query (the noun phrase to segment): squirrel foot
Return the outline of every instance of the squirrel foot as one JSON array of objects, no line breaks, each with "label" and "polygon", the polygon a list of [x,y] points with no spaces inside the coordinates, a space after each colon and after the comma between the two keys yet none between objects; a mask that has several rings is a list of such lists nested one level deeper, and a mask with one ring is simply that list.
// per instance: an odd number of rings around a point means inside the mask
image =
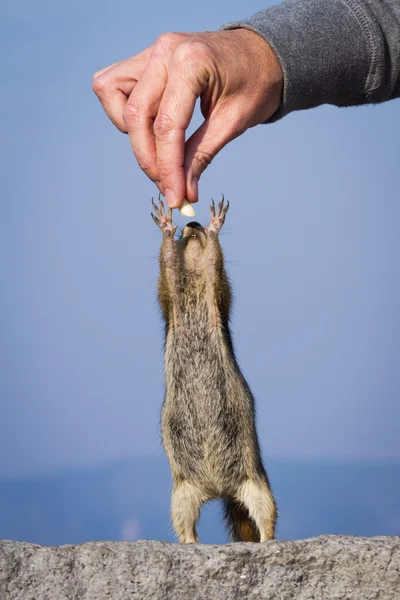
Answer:
[{"label": "squirrel foot", "polygon": [[151,213],[152,218],[156,224],[160,229],[164,235],[174,237],[177,227],[172,225],[172,211],[171,207],[166,214],[163,201],[161,199],[161,193],[159,196],[159,208],[155,203],[152,197],[152,203],[155,214]]},{"label": "squirrel foot", "polygon": [[229,208],[229,202],[228,200],[226,206],[224,206],[224,195],[221,200],[218,204],[216,212],[215,205],[213,198],[210,208],[210,215],[211,217],[210,224],[207,229],[208,232],[218,233],[222,227],[224,223],[226,214]]}]

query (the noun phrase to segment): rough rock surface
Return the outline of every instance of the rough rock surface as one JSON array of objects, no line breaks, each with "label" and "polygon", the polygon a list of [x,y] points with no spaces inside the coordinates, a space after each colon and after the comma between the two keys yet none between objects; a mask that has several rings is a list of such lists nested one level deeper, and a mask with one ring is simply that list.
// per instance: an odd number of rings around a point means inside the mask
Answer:
[{"label": "rough rock surface", "polygon": [[93,542],[75,546],[45,547],[22,542],[0,541],[0,600],[127,600],[131,599],[172,600],[228,600],[232,599],[283,600],[353,600],[400,599],[400,537],[359,538],[342,536],[323,536],[306,540],[283,542],[276,541],[263,544],[238,543],[217,546],[207,545],[185,545],[146,541],[134,542]]}]

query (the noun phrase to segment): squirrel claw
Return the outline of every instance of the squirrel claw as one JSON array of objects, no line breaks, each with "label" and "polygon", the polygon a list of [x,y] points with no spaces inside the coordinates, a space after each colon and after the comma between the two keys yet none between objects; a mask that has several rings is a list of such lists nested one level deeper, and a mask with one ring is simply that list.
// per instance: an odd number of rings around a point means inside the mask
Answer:
[{"label": "squirrel claw", "polygon": [[160,194],[159,197],[159,206],[156,205],[152,197],[152,203],[155,213],[151,213],[152,218],[156,224],[161,230],[164,235],[171,236],[173,237],[177,228],[178,227],[172,225],[172,210],[170,207],[167,215],[165,212],[165,207]]},{"label": "squirrel claw", "polygon": [[222,198],[217,207],[217,213],[215,209],[215,204],[213,199],[210,207],[210,211],[211,219],[210,224],[208,228],[207,227],[208,231],[218,233],[220,230],[224,223],[226,214],[229,208],[229,201],[227,201],[226,206],[224,206],[225,202],[224,195],[222,195]]},{"label": "squirrel claw", "polygon": [[211,219],[215,217],[215,203],[213,199],[211,199],[210,211]]}]

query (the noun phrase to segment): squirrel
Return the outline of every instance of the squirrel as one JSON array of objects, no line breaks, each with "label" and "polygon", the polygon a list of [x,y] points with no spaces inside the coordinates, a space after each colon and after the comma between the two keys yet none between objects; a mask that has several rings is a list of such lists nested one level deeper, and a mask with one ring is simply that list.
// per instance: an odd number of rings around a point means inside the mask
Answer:
[{"label": "squirrel", "polygon": [[198,542],[196,527],[202,504],[213,499],[223,499],[224,515],[233,541],[263,542],[274,538],[277,515],[277,508],[261,458],[255,423],[254,397],[236,362],[229,324],[231,297],[230,285],[224,266],[224,258],[218,235],[229,207],[223,197],[216,210],[213,200],[210,208],[211,218],[209,226],[204,228],[197,222],[189,222],[184,228],[178,240],[173,239],[177,228],[172,222],[172,209],[166,212],[161,197],[158,206],[152,201],[154,212],[151,216],[162,232],[158,297],[165,326],[165,348],[164,365],[166,390],[161,419],[162,441],[171,467],[173,482],[171,502],[171,516],[174,529],[180,541],[184,543]]}]

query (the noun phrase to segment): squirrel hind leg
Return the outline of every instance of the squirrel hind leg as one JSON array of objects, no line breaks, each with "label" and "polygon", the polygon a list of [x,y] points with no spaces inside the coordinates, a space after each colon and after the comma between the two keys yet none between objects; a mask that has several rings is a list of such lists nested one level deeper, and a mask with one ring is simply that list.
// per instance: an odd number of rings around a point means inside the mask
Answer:
[{"label": "squirrel hind leg", "polygon": [[197,487],[187,481],[183,481],[173,486],[171,501],[171,516],[174,529],[181,543],[194,543],[199,541],[196,530],[196,526],[199,518],[200,510],[201,506],[207,499]]},{"label": "squirrel hind leg", "polygon": [[246,507],[238,501],[226,500],[224,503],[224,517],[230,532],[230,537],[233,542],[260,542],[260,534],[255,522],[250,516]]},{"label": "squirrel hind leg", "polygon": [[277,509],[275,501],[267,480],[262,477],[255,477],[257,478],[247,480],[239,487],[238,491],[237,500],[246,507],[251,518],[255,523],[258,529],[260,537],[260,542],[264,542],[275,538],[275,531],[277,516]]}]

